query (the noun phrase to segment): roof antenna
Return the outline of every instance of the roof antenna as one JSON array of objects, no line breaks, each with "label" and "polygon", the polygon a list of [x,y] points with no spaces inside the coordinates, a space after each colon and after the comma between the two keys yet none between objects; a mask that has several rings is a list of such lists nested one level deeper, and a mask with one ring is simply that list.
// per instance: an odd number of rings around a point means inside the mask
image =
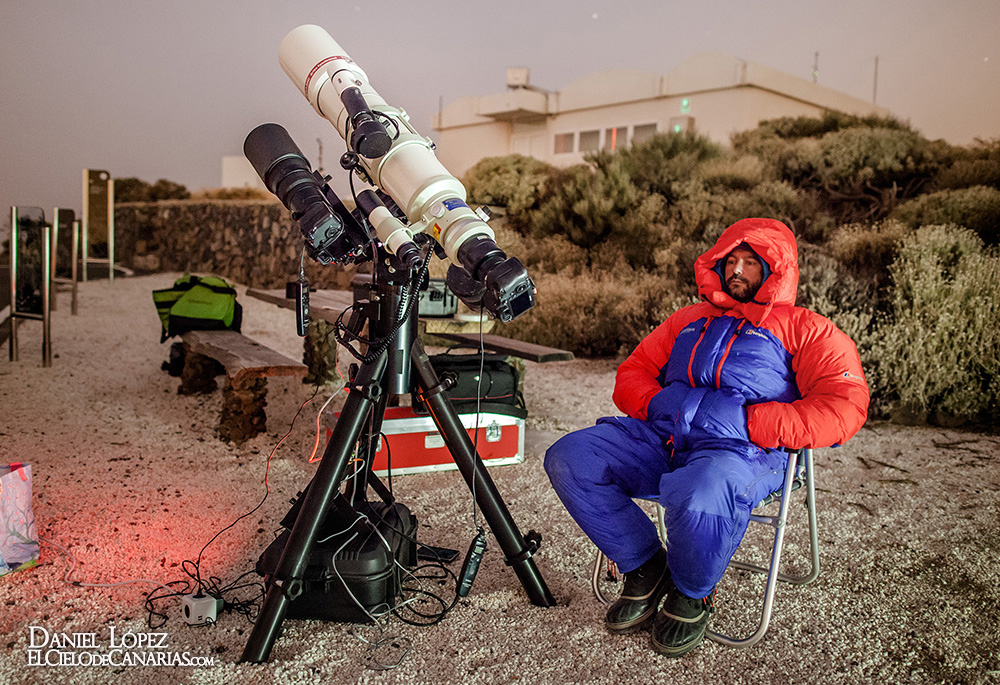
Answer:
[{"label": "roof antenna", "polygon": [[877,100],[877,89],[878,73],[878,69],[879,57],[875,55],[874,66],[874,73],[873,96],[873,104],[876,104]]}]

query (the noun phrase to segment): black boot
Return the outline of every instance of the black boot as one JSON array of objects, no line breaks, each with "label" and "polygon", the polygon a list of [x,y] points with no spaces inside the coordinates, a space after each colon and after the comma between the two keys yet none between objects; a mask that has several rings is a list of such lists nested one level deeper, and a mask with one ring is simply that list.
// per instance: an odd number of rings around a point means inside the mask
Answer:
[{"label": "black boot", "polygon": [[626,574],[621,597],[610,606],[605,619],[607,628],[614,633],[623,634],[635,632],[648,624],[656,613],[659,603],[671,585],[669,569],[666,562],[666,551],[661,547],[648,561],[638,568]]},{"label": "black boot", "polygon": [[662,608],[656,616],[651,633],[651,646],[657,652],[668,657],[679,657],[691,651],[703,640],[711,614],[714,610],[714,598],[716,593],[714,589],[706,598],[689,598],[671,584]]}]

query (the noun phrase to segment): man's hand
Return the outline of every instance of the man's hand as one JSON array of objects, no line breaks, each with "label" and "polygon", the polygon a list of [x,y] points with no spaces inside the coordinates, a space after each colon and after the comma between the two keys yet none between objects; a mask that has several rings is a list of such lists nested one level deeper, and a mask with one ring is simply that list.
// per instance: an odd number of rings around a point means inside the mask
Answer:
[{"label": "man's hand", "polygon": [[673,383],[659,392],[648,404],[648,421],[655,430],[666,439],[672,437],[675,448],[679,450],[688,449],[692,442],[705,439],[731,439],[749,442],[745,397],[737,390],[730,388],[715,390],[704,388],[693,388],[681,383]]},{"label": "man's hand", "polygon": [[702,438],[720,438],[735,439],[749,442],[746,406],[746,399],[738,390],[731,388],[722,388],[718,390],[709,390],[702,399],[691,422],[689,439],[696,440]]}]

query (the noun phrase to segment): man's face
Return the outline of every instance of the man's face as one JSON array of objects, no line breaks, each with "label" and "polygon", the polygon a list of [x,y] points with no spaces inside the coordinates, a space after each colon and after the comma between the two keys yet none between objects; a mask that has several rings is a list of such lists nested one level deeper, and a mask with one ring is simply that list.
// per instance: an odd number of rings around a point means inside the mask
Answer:
[{"label": "man's face", "polygon": [[756,255],[749,249],[738,247],[731,252],[726,258],[724,271],[725,281],[725,291],[738,302],[749,302],[754,296],[762,284],[763,276],[763,267]]}]

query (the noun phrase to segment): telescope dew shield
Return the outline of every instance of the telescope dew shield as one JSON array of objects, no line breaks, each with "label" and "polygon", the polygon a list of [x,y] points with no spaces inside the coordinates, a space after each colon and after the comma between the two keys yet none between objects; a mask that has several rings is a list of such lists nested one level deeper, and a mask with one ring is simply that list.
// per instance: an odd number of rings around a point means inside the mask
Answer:
[{"label": "telescope dew shield", "polygon": [[[279,62],[286,74],[310,103],[316,112],[333,123],[342,137],[347,140],[350,115],[340,96],[341,91],[351,86],[358,88],[369,109],[388,105],[370,86],[367,75],[323,28],[315,25],[303,25],[289,32],[282,41],[279,50]],[[324,86],[328,85],[338,74],[340,82],[324,93]]]}]

